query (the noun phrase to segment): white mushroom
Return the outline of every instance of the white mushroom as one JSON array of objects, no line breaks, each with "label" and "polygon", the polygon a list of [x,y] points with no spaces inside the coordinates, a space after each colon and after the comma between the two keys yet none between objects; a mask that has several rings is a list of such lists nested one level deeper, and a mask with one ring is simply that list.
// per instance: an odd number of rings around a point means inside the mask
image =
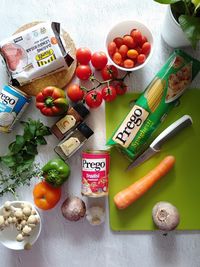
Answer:
[{"label": "white mushroom", "polygon": [[22,242],[24,239],[24,238],[22,234],[18,234],[16,238],[16,239],[18,242]]},{"label": "white mushroom", "polygon": [[35,215],[36,213],[37,212],[33,209],[31,212],[31,215]]},{"label": "white mushroom", "polygon": [[34,215],[30,215],[28,218],[27,223],[30,224],[36,224],[37,222],[37,217]]},{"label": "white mushroom", "polygon": [[98,206],[96,206],[89,208],[86,212],[86,218],[92,226],[93,225],[98,225],[102,224],[105,220],[105,212],[103,208]]},{"label": "white mushroom", "polygon": [[26,206],[23,208],[23,214],[27,216],[31,215],[31,211],[30,207]]},{"label": "white mushroom", "polygon": [[4,218],[1,214],[0,216],[0,227],[3,227],[5,222]]},{"label": "white mushroom", "polygon": [[15,211],[15,216],[18,218],[23,218],[23,211],[20,209]]},{"label": "white mushroom", "polygon": [[26,225],[22,230],[23,234],[25,235],[29,235],[32,230],[32,228]]},{"label": "white mushroom", "polygon": [[6,208],[3,208],[3,214],[4,218],[6,218],[10,216],[11,212],[11,210],[6,210]]},{"label": "white mushroom", "polygon": [[11,202],[10,201],[6,201],[4,205],[4,206],[6,210],[10,210],[11,208]]},{"label": "white mushroom", "polygon": [[13,223],[16,223],[17,222],[17,218],[15,217],[12,218]]},{"label": "white mushroom", "polygon": [[26,220],[22,220],[20,224],[21,224],[21,225],[23,228],[26,224],[27,223]]},{"label": "white mushroom", "polygon": [[13,221],[12,217],[8,217],[8,219],[7,219],[9,223],[13,223]]}]

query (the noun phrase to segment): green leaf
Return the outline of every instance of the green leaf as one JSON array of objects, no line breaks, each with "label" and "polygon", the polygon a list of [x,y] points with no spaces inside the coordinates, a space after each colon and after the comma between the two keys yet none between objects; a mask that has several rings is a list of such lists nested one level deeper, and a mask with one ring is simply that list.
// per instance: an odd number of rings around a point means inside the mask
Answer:
[{"label": "green leaf", "polygon": [[37,145],[30,142],[28,144],[27,142],[26,149],[27,154],[33,155],[37,155],[38,153],[37,149]]},{"label": "green leaf", "polygon": [[16,169],[17,174],[18,173],[21,173],[29,169],[31,169],[32,166],[34,161],[35,157],[34,155],[29,155],[29,159],[27,156],[27,159],[23,161],[23,164],[19,164]]},{"label": "green leaf", "polygon": [[7,167],[11,168],[15,166],[16,164],[15,156],[7,155],[6,156],[2,156],[1,159],[1,160]]},{"label": "green leaf", "polygon": [[173,4],[181,1],[183,0],[153,0],[156,2],[163,4]]},{"label": "green leaf", "polygon": [[179,22],[182,29],[188,39],[191,43],[193,48],[196,48],[197,44],[200,39],[200,18],[198,17],[193,17],[186,15],[181,15],[179,18]]},{"label": "green leaf", "polygon": [[11,144],[9,147],[10,152],[14,154],[19,152],[23,147],[25,143],[24,137],[20,135],[16,135],[16,141],[12,143]]},{"label": "green leaf", "polygon": [[39,128],[36,132],[36,136],[44,136],[51,135],[51,133],[49,127],[43,126]]},{"label": "green leaf", "polygon": [[36,139],[36,143],[39,145],[43,145],[47,144],[47,143],[44,137],[42,136],[38,136]]}]

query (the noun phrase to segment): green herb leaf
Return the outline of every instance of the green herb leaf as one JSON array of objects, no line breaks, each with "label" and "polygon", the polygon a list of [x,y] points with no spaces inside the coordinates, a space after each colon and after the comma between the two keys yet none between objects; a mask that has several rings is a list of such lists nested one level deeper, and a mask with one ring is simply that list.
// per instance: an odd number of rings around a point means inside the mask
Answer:
[{"label": "green herb leaf", "polygon": [[188,39],[191,43],[193,48],[196,48],[197,44],[200,39],[200,18],[198,17],[193,17],[186,15],[181,15],[179,18],[179,22],[182,29]]},{"label": "green herb leaf", "polygon": [[32,155],[37,155],[38,153],[37,148],[37,144],[36,144],[29,142],[28,144],[27,142],[26,149],[27,154]]},{"label": "green herb leaf", "polygon": [[5,155],[7,156],[2,156],[1,159],[2,162],[10,168],[14,167],[16,165],[16,161],[14,156],[10,155]]},{"label": "green herb leaf", "polygon": [[42,136],[38,136],[36,139],[36,143],[39,145],[43,145],[47,144],[47,143],[44,137]]},{"label": "green herb leaf", "polygon": [[176,3],[180,1],[183,1],[181,0],[153,0],[156,2],[163,4],[172,4]]},{"label": "green herb leaf", "polygon": [[16,137],[16,141],[12,143],[11,144],[9,147],[10,152],[13,154],[18,153],[23,147],[25,143],[24,137],[20,135],[17,135]]}]

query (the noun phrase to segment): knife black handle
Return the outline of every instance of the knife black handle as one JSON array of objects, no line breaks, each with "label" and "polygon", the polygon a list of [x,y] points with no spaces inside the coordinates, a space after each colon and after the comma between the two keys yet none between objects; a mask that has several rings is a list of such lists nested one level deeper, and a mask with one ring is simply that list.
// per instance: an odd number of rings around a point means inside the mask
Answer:
[{"label": "knife black handle", "polygon": [[175,135],[183,129],[192,124],[192,119],[189,115],[185,115],[173,123],[162,132],[151,144],[150,147],[156,151],[160,151],[162,145],[169,139]]}]

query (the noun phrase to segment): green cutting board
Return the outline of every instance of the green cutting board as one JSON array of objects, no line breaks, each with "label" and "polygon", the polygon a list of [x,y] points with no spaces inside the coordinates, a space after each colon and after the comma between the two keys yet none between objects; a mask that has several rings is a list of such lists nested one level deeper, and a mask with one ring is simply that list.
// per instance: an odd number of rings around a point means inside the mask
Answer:
[{"label": "green cutting board", "polygon": [[[183,115],[187,114],[191,116],[193,120],[193,125],[185,129],[162,146],[162,151],[138,167],[126,173],[125,169],[130,162],[119,152],[114,148],[111,152],[111,164],[109,180],[109,205],[110,223],[111,229],[116,231],[123,230],[154,230],[155,228],[152,221],[151,214],[152,209],[155,204],[160,201],[168,201],[175,205],[179,210],[181,218],[178,229],[183,230],[200,230],[200,214],[199,210],[200,204],[200,90],[194,89],[189,89],[182,97],[180,101],[180,105],[174,108],[169,114],[166,119],[156,132],[154,136],[156,136],[173,122],[178,119]],[[165,156],[170,154],[176,156],[176,163],[173,169],[164,177],[160,180],[143,196],[125,210],[118,210],[115,206],[113,199],[114,195],[140,178],[157,165]],[[130,109],[129,101],[137,97],[131,93],[117,98],[114,102],[106,104],[106,129],[107,139],[111,136],[114,130]]]}]

